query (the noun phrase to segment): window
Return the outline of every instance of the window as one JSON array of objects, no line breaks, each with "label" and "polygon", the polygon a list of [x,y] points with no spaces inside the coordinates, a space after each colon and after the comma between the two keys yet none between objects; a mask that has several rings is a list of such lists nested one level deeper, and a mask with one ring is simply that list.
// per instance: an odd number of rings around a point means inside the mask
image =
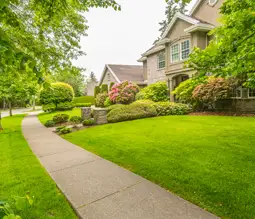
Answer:
[{"label": "window", "polygon": [[219,0],[209,0],[209,5],[214,6],[218,1]]},{"label": "window", "polygon": [[232,98],[242,98],[242,87],[238,87],[240,88],[233,89],[232,94]]},{"label": "window", "polygon": [[183,60],[188,58],[190,53],[190,41],[188,40],[181,42],[181,59]]},{"label": "window", "polygon": [[172,46],[171,49],[171,58],[172,62],[176,62],[179,61],[179,44],[176,44]]},{"label": "window", "polygon": [[158,59],[158,69],[166,68],[165,67],[165,52],[161,52],[160,54],[159,52]]},{"label": "window", "polygon": [[255,98],[255,89],[253,89],[249,88],[248,91],[248,98]]}]

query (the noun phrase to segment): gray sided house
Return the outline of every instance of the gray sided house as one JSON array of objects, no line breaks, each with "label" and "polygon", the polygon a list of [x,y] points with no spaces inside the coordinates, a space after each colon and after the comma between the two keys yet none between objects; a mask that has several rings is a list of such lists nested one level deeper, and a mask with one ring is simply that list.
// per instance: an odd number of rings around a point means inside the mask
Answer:
[{"label": "gray sided house", "polygon": [[[144,73],[144,77],[147,81],[148,85],[160,81],[166,81],[170,91],[172,91],[182,82],[193,76],[196,72],[194,69],[184,68],[184,63],[188,58],[190,53],[194,47],[205,49],[208,45],[213,36],[209,36],[208,34],[211,30],[220,25],[219,20],[220,15],[219,10],[225,0],[197,0],[189,15],[177,13],[174,17],[159,41],[155,45],[144,52],[137,62],[143,63]],[[228,101],[228,105],[223,103],[219,104],[219,108],[227,110],[231,108],[231,106],[235,105],[236,110],[242,111],[255,112],[255,89],[245,89],[241,88],[235,92],[232,99]],[[175,101],[174,95],[170,95],[171,101]]]},{"label": "gray sided house", "polygon": [[143,87],[147,85],[147,82],[144,74],[144,70],[142,65],[120,65],[110,64],[106,64],[99,82],[99,85],[105,84],[109,84],[107,85],[110,86],[111,82],[118,83],[125,81],[131,81],[137,84],[138,86]]}]

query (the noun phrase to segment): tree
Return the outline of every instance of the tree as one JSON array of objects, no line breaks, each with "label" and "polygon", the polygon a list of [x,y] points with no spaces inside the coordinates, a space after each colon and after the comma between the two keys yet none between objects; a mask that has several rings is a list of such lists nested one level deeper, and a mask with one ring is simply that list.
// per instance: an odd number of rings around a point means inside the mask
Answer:
[{"label": "tree", "polygon": [[[166,18],[160,22],[159,21],[160,28],[159,30],[161,34],[162,37],[162,35],[165,31],[169,23],[170,23],[174,16],[177,12],[185,13],[188,11],[184,8],[187,6],[187,3],[182,1],[178,2],[177,2],[174,0],[171,0],[167,1],[167,4],[165,12]],[[154,44],[161,39],[160,38],[159,36],[158,38],[154,43]]]},{"label": "tree", "polygon": [[89,81],[98,82],[98,81],[94,72],[91,72],[89,77]]},{"label": "tree", "polygon": [[56,73],[53,73],[53,81],[58,82],[63,82],[68,84],[72,86],[76,97],[81,96],[83,95],[85,86],[85,77],[83,73],[86,70],[84,69],[73,66],[66,66],[65,68],[59,69],[58,70]]},{"label": "tree", "polygon": [[236,0],[225,0],[220,10],[221,16],[221,25],[209,33],[213,36],[213,39],[205,50],[201,50],[197,48],[193,51],[187,63],[187,66],[195,69],[202,75],[210,73],[216,76],[227,77],[231,76],[243,82],[243,84],[249,87],[255,87],[255,34],[255,2],[252,0],[234,1]]}]

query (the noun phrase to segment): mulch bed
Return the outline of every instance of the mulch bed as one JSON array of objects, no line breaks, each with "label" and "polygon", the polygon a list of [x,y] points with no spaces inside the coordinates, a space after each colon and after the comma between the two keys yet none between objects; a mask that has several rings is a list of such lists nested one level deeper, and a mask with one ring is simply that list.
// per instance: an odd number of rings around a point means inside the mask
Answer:
[{"label": "mulch bed", "polygon": [[190,113],[189,115],[194,116],[233,116],[248,117],[254,117],[255,115],[255,114],[241,113],[225,112],[192,112],[194,113]]}]

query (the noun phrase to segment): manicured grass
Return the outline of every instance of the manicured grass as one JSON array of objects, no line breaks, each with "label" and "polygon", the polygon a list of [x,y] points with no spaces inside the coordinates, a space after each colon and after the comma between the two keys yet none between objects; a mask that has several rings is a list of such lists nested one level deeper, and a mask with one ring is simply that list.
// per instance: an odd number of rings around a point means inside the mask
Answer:
[{"label": "manicured grass", "polygon": [[40,164],[39,162],[30,149],[21,132],[21,122],[24,116],[20,115],[3,118],[3,123],[4,131],[0,132],[0,150],[1,158],[0,167],[1,171],[0,178],[0,200],[9,200],[15,196],[25,196],[28,192],[30,197],[34,197],[34,204],[21,214],[22,218],[27,219],[33,219],[38,218],[42,219],[51,218],[72,219],[77,218],[72,209],[67,202],[62,194],[57,188],[53,181]]},{"label": "manicured grass", "polygon": [[94,96],[83,96],[79,97],[75,97],[73,101],[75,103],[90,103],[94,104],[95,100]]},{"label": "manicured grass", "polygon": [[205,116],[171,116],[146,119],[120,123],[99,126],[72,133],[64,136],[64,138],[124,167],[162,186],[188,200],[215,214],[224,218],[255,218],[255,123],[255,118],[229,117]]},{"label": "manicured grass", "polygon": [[57,111],[49,113],[42,113],[38,115],[38,117],[42,124],[44,124],[46,121],[51,120],[52,120],[53,116],[55,116],[57,114],[68,114],[70,117],[75,116],[81,116],[81,109],[79,108],[74,108],[73,110],[67,111]]}]

